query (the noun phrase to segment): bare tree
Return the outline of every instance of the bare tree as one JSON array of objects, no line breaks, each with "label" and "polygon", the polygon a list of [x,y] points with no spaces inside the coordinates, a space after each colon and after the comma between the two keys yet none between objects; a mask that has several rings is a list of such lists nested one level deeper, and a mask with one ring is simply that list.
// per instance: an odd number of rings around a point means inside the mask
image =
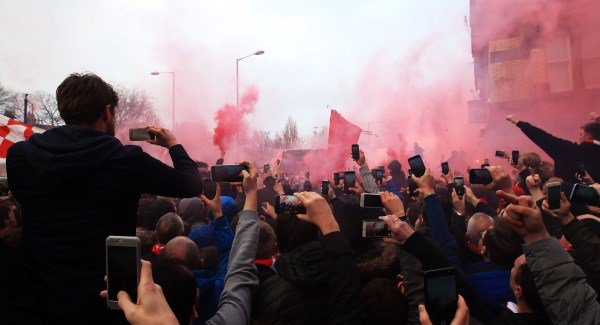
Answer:
[{"label": "bare tree", "polygon": [[28,122],[41,125],[54,126],[64,125],[64,122],[60,116],[55,95],[45,91],[37,91],[34,93],[29,95],[28,99],[31,104],[29,108],[33,117],[33,121],[32,122],[28,115]]},{"label": "bare tree", "polygon": [[144,127],[150,125],[159,125],[160,121],[155,108],[150,98],[145,91],[138,89],[129,89],[123,86],[119,86],[116,90],[119,97],[119,102],[118,107],[116,110],[116,125],[117,129],[121,128],[138,127]]},{"label": "bare tree", "polygon": [[6,116],[11,118],[15,118],[16,111],[17,107],[15,106],[17,102],[16,98],[17,94],[9,89],[0,84],[0,112]]}]

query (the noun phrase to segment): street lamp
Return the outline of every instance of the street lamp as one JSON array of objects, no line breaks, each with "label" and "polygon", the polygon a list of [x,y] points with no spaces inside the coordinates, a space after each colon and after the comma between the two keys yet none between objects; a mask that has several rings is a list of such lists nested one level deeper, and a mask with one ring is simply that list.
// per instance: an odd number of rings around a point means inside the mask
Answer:
[{"label": "street lamp", "polygon": [[173,71],[169,71],[159,72],[155,71],[150,74],[154,76],[161,74],[171,74],[172,76],[172,132],[175,132],[175,72]]},{"label": "street lamp", "polygon": [[239,61],[246,58],[252,56],[265,54],[263,50],[260,50],[253,53],[243,57],[236,59],[236,109],[239,109]]}]

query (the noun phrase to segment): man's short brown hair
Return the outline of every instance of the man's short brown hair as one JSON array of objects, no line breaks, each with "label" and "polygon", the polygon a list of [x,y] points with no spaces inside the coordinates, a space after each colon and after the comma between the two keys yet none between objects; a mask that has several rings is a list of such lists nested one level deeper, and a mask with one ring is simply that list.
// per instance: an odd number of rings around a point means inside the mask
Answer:
[{"label": "man's short brown hair", "polygon": [[56,91],[56,98],[60,115],[66,124],[84,124],[88,125],[96,121],[101,117],[105,107],[110,104],[113,109],[118,105],[118,96],[113,87],[96,75],[92,73],[73,73],[66,78],[58,87]]}]

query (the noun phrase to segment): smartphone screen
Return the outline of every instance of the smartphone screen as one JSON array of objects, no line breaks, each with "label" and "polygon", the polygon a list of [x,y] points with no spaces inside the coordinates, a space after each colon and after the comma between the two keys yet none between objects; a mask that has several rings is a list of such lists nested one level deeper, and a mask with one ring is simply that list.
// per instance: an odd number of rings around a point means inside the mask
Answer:
[{"label": "smartphone screen", "polygon": [[594,206],[600,206],[600,196],[594,188],[587,186],[579,184],[575,184],[572,191],[571,198],[570,198],[572,202],[577,203]]},{"label": "smartphone screen", "polygon": [[211,178],[214,183],[221,183],[242,182],[244,177],[240,175],[244,169],[244,166],[240,165],[216,165],[211,167]]},{"label": "smartphone screen", "polygon": [[362,205],[360,206],[367,208],[383,208],[383,205],[380,194],[376,194],[365,193],[361,194],[361,201]]},{"label": "smartphone screen", "polygon": [[422,159],[420,155],[418,155],[408,159],[409,164],[411,168],[412,172],[416,177],[420,177],[424,175],[425,171],[425,166]]},{"label": "smartphone screen", "polygon": [[293,195],[279,195],[276,197],[276,201],[275,212],[278,214],[282,214],[288,212],[291,214],[306,214],[306,209],[298,199],[298,198]]},{"label": "smartphone screen", "polygon": [[364,220],[362,223],[362,237],[366,238],[381,237],[386,237],[391,236],[391,231],[385,222],[381,220]]},{"label": "smartphone screen", "polygon": [[334,183],[335,185],[339,185],[340,177],[339,178],[339,173],[337,172],[333,174]]},{"label": "smartphone screen", "polygon": [[512,153],[512,157],[513,165],[518,165],[519,161],[519,151],[517,150],[513,150]]},{"label": "smartphone screen", "polygon": [[580,177],[586,176],[585,175],[586,171],[585,170],[585,166],[583,162],[578,162],[576,167],[577,173]]},{"label": "smartphone screen", "polygon": [[470,169],[469,172],[469,183],[472,184],[481,184],[486,185],[492,183],[493,180],[491,175],[488,169],[484,168],[480,169]]},{"label": "smartphone screen", "polygon": [[322,181],[322,196],[327,196],[329,192],[329,181]]},{"label": "smartphone screen", "polygon": [[359,149],[359,145],[357,144],[352,144],[351,149],[352,157],[354,161],[358,160],[360,156]]},{"label": "smartphone screen", "polygon": [[560,209],[561,193],[561,184],[557,182],[553,183],[549,183],[547,188],[548,192],[547,197],[550,211],[557,211]]},{"label": "smartphone screen", "polygon": [[107,278],[108,300],[117,301],[117,295],[119,291],[126,291],[133,301],[137,301],[138,272],[138,264],[137,247],[117,246],[108,245],[106,248],[107,260]]},{"label": "smartphone screen", "polygon": [[269,171],[270,170],[270,166],[269,164],[265,164],[264,166],[263,164],[263,172],[265,173]]},{"label": "smartphone screen", "polygon": [[504,152],[501,150],[496,150],[495,155],[497,157],[504,158]]},{"label": "smartphone screen", "polygon": [[454,187],[458,196],[461,196],[465,194],[464,183],[464,178],[462,177],[454,177]]},{"label": "smartphone screen", "polygon": [[447,175],[449,172],[449,167],[448,162],[445,162],[441,163],[441,166],[442,174]]},{"label": "smartphone screen", "polygon": [[425,290],[426,308],[431,320],[435,324],[449,324],[453,319],[457,309],[457,303],[458,299],[456,286],[455,273],[454,268],[444,269],[430,270],[425,272]]},{"label": "smartphone screen", "polygon": [[348,191],[348,189],[351,188],[355,187],[355,184],[356,176],[354,171],[347,171],[345,172],[344,173],[344,188],[347,193]]},{"label": "smartphone screen", "polygon": [[135,128],[129,130],[129,140],[132,141],[141,141],[154,140],[155,136],[149,133],[147,129],[145,128]]}]

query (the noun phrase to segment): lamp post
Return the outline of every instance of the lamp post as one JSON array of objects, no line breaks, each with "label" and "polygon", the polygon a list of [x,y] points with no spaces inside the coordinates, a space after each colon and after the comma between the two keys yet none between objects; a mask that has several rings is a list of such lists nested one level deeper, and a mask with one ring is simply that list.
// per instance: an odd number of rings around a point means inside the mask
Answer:
[{"label": "lamp post", "polygon": [[260,55],[264,54],[264,50],[260,50],[253,53],[243,57],[236,59],[236,109],[239,109],[239,61],[240,61],[251,56]]},{"label": "lamp post", "polygon": [[378,137],[378,135],[374,134],[371,130],[370,128],[371,124],[381,123],[385,121],[373,121],[375,122],[371,122],[367,123],[368,127],[367,133],[366,131],[365,134],[369,135],[369,146],[371,142],[370,141],[372,135]]},{"label": "lamp post", "polygon": [[155,76],[161,74],[171,74],[172,76],[172,127],[171,131],[175,133],[175,72],[173,71],[169,71],[159,72],[155,71],[150,74]]}]

